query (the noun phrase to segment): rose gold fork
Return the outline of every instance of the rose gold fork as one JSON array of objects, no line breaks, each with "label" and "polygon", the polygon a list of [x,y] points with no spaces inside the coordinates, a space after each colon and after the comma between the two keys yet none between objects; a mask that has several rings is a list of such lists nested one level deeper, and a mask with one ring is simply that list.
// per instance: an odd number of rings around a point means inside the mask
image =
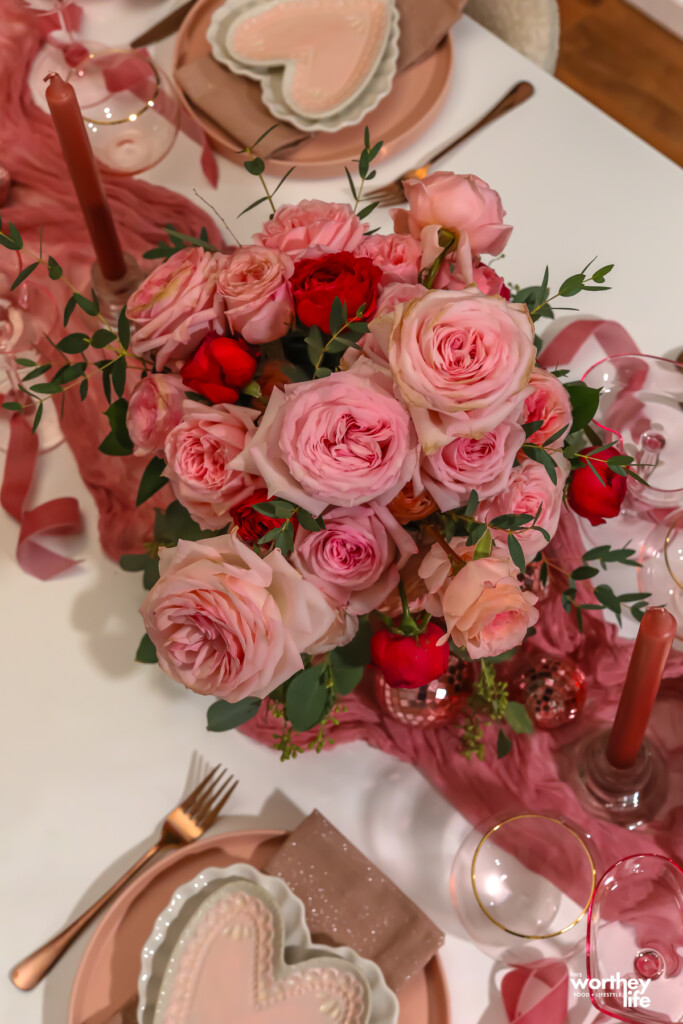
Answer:
[{"label": "rose gold fork", "polygon": [[169,813],[163,823],[159,840],[136,861],[128,871],[88,909],[61,932],[44,945],[17,964],[11,971],[11,980],[21,990],[31,990],[47,974],[86,926],[163,847],[188,844],[199,838],[215,821],[219,813],[238,784],[232,775],[226,776],[225,769],[217,774],[220,765],[216,765],[185,800]]},{"label": "rose gold fork", "polygon": [[433,156],[423,165],[408,171],[391,183],[365,194],[365,199],[378,202],[381,207],[405,203],[403,181],[407,179],[422,179],[427,176],[432,165],[486,125],[523,103],[533,95],[535,89],[531,83],[523,81],[516,84],[495,106],[474,125]]}]

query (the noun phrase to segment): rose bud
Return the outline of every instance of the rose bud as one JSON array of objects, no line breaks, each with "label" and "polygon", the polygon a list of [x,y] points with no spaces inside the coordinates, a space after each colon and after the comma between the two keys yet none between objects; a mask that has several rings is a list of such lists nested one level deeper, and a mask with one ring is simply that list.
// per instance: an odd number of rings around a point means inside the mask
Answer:
[{"label": "rose bud", "polygon": [[[591,456],[592,469],[587,463],[572,473],[567,494],[568,504],[577,514],[589,520],[594,527],[618,515],[626,492],[627,478],[616,473],[607,464],[609,459],[620,454],[617,448],[612,446],[600,452],[598,447],[584,448],[578,455]],[[593,455],[596,450],[599,454]]]},{"label": "rose bud", "polygon": [[449,654],[448,643],[437,645],[444,636],[444,629],[434,622],[429,622],[424,631],[418,636],[405,636],[395,633],[385,628],[374,634],[371,641],[371,661],[382,672],[387,683],[393,687],[416,688],[427,684],[443,675],[447,670]]},{"label": "rose bud", "polygon": [[214,403],[234,403],[239,396],[241,389],[252,380],[258,363],[258,353],[248,347],[241,340],[217,335],[210,335],[205,339],[191,358],[182,368],[181,377],[187,389],[205,397]]},{"label": "rose bud", "polygon": [[284,524],[285,518],[272,518],[256,510],[253,506],[268,501],[268,495],[266,489],[261,489],[229,510],[237,529],[237,533],[241,540],[250,545],[256,544],[267,532]]}]

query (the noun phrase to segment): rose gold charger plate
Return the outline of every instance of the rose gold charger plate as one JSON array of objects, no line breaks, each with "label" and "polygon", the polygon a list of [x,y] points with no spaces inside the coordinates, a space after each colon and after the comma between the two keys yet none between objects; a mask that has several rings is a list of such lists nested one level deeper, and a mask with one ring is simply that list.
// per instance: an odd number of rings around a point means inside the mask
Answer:
[{"label": "rose gold charger plate", "polygon": [[[447,35],[434,52],[423,61],[396,75],[390,94],[357,125],[332,133],[316,133],[294,147],[289,155],[268,157],[268,170],[285,170],[295,164],[303,175],[318,176],[342,173],[344,163],[358,157],[363,145],[364,128],[367,124],[372,140],[382,140],[384,144],[376,160],[391,156],[414,141],[427,129],[441,109],[448,91],[452,65],[452,39]],[[180,27],[175,48],[173,71],[211,51],[205,35],[212,15],[225,0],[197,0]],[[241,163],[244,158],[237,152],[243,149],[245,143],[233,139],[210,118],[197,109],[184,93],[176,77],[175,82],[183,104],[192,117],[202,126],[215,150],[233,161]],[[231,98],[226,94],[226,104]],[[248,139],[246,145],[256,140]]]},{"label": "rose gold charger plate", "polygon": [[[164,857],[146,870],[123,891],[100,921],[89,942],[75,977],[68,1012],[67,1024],[83,1024],[91,1016],[110,1006],[117,1008],[137,989],[141,951],[158,915],[167,905],[176,889],[208,867],[225,867],[238,862],[247,862],[260,869],[268,862],[288,833],[280,831],[257,830],[226,833],[207,837]],[[438,956],[433,958],[423,971],[411,979],[399,993],[400,1011],[399,1024],[450,1024],[449,1000],[442,966]]]}]

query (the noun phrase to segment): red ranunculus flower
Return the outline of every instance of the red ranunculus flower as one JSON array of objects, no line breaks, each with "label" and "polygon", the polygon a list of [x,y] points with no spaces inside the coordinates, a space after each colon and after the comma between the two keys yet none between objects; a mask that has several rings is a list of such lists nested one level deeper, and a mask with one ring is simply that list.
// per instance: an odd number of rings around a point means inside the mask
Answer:
[{"label": "red ranunculus flower", "polygon": [[393,687],[415,688],[426,685],[446,672],[448,664],[449,648],[447,641],[438,647],[436,642],[444,636],[444,628],[431,621],[419,637],[402,636],[387,629],[382,629],[373,635],[371,642],[371,660],[383,673],[387,683]]},{"label": "red ranunculus flower", "polygon": [[231,509],[230,513],[237,527],[238,536],[247,544],[253,545],[270,530],[282,525],[286,520],[279,518],[271,518],[255,510],[253,506],[268,500],[266,489],[261,489],[245,500]]},{"label": "red ranunculus flower", "polygon": [[360,307],[365,306],[360,320],[370,320],[375,313],[378,287],[382,277],[382,271],[368,257],[357,257],[349,252],[344,251],[301,260],[297,263],[290,282],[297,316],[306,327],[317,326],[325,332],[329,332],[330,313],[336,296],[346,305],[348,317],[353,318]]},{"label": "red ranunculus flower", "polygon": [[214,403],[232,403],[236,401],[242,388],[252,380],[258,363],[258,352],[238,339],[216,335],[209,335],[204,340],[194,354],[183,367],[181,373],[182,380],[188,390],[195,392],[207,398]]},{"label": "red ranunculus flower", "polygon": [[[625,495],[627,484],[626,477],[618,475],[608,467],[607,460],[620,454],[617,448],[610,447],[593,456],[592,465],[600,477],[600,481],[588,464],[574,471],[571,476],[567,497],[570,507],[579,515],[587,519],[595,526],[604,523],[606,519],[617,516]],[[588,446],[580,452],[581,455],[591,455],[597,448]]]}]

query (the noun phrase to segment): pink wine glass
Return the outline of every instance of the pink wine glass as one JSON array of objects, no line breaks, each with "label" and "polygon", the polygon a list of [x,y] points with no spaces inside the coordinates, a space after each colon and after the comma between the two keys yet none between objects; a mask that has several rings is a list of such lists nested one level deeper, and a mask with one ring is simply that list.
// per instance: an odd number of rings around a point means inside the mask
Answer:
[{"label": "pink wine glass", "polygon": [[594,1006],[610,1017],[631,1024],[670,1024],[683,1020],[683,870],[674,862],[661,855],[643,854],[621,859],[606,872],[596,888],[588,915],[587,960],[590,995]]}]

